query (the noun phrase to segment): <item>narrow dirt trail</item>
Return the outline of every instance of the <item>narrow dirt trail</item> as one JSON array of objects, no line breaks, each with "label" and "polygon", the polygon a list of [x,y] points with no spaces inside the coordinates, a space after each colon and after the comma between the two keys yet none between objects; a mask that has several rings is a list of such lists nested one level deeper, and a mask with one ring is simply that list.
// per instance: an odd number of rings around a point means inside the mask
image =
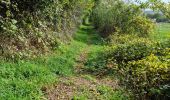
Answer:
[{"label": "narrow dirt trail", "polygon": [[84,64],[87,60],[90,53],[93,52],[91,49],[94,48],[95,42],[94,44],[94,39],[96,39],[96,36],[91,32],[93,32],[92,28],[87,28],[89,29],[82,29],[83,31],[77,34],[81,34],[84,36],[84,34],[86,35],[85,38],[83,37],[84,41],[79,41],[84,43],[87,44],[84,48],[82,48],[81,52],[76,56],[75,61],[76,62],[74,66],[75,75],[67,77],[60,77],[58,82],[51,86],[46,87],[45,93],[48,100],[87,100],[103,100],[105,99],[100,89],[102,87],[106,87],[112,90],[114,90],[118,88],[118,81],[116,80],[112,80],[112,79],[108,77],[102,78],[97,78],[94,76],[89,74],[85,74],[81,72],[84,66],[85,66]]}]

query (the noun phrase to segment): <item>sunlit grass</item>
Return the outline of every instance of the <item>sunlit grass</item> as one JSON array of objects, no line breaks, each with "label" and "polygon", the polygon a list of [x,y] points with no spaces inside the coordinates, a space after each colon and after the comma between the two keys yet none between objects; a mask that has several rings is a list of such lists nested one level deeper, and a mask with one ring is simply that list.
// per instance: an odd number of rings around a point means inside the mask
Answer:
[{"label": "sunlit grass", "polygon": [[151,38],[157,41],[167,41],[165,40],[170,39],[170,23],[157,23],[155,30],[155,31],[151,36]]},{"label": "sunlit grass", "polygon": [[76,58],[84,49],[88,48],[89,44],[94,45],[100,40],[98,40],[99,36],[94,31],[92,26],[81,26],[77,33],[76,33],[74,38],[70,43],[69,45],[63,44],[60,45],[54,53],[49,55],[49,56],[39,58],[32,60],[27,60],[19,61],[14,63],[14,62],[1,61],[0,64],[0,100],[32,100],[30,99],[38,100],[42,100],[44,97],[43,91],[41,90],[43,86],[56,82],[59,79],[56,77],[65,76],[70,76],[75,75],[74,69],[76,62]]}]

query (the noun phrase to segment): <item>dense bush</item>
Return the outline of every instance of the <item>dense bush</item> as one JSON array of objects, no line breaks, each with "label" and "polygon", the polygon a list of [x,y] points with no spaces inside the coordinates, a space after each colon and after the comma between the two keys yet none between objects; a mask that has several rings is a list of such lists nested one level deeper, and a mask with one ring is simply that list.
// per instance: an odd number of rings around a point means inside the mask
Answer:
[{"label": "dense bush", "polygon": [[0,0],[0,51],[1,49],[0,55],[5,57],[8,58],[20,58],[27,57],[48,52],[58,46],[59,42],[59,38],[61,40],[68,40],[70,36],[71,37],[73,32],[75,31],[77,26],[81,23],[81,19],[83,14],[86,9],[91,7],[92,5],[93,4],[89,4],[90,0],[86,1],[86,0],[36,0]]},{"label": "dense bush", "polygon": [[118,63],[127,62],[134,60],[139,60],[151,54],[153,51],[152,43],[145,41],[146,42],[137,41],[139,42],[131,43],[132,44],[119,45],[116,47],[112,49],[112,48],[109,50],[108,57],[111,58],[115,59]]},{"label": "dense bush", "polygon": [[162,61],[157,57],[154,55],[150,55],[144,59],[136,61],[129,62],[125,69],[124,70],[124,77],[126,77],[125,81],[126,81],[127,86],[133,90],[137,96],[141,99],[159,99],[164,100],[168,99],[168,95],[170,96],[168,93],[168,91],[170,92],[168,89],[170,89],[170,69],[170,65],[169,67],[170,62],[168,61]]},{"label": "dense bush", "polygon": [[[113,47],[113,49],[109,49],[109,52],[106,53],[107,57],[104,59],[113,63],[109,65],[115,65],[114,59],[115,61],[116,59],[118,66],[116,70],[121,77],[120,78],[122,83],[128,88],[132,90],[137,98],[142,100],[145,99],[150,99],[167,100],[170,96],[170,60],[169,62],[170,56],[170,48],[169,41],[165,41],[160,43],[156,43],[152,41],[150,41],[146,39],[138,38],[138,40],[132,39],[134,40],[127,41],[126,37],[127,38],[130,38],[128,34],[122,37],[124,38],[119,37],[118,40],[124,41],[122,42],[116,42],[114,41],[118,39],[113,39],[113,43],[117,43],[118,46]],[[106,65],[105,67],[102,68],[106,68]]]},{"label": "dense bush", "polygon": [[148,44],[150,44],[154,43],[154,41],[148,38],[144,37],[139,37],[138,35],[134,34],[113,34],[115,35],[111,35],[107,38],[108,44],[109,45],[113,46],[117,45],[115,46],[120,45],[124,45],[131,44],[139,42],[148,42]]},{"label": "dense bush", "polygon": [[126,63],[130,61],[143,59],[144,58],[152,53],[158,56],[159,57],[168,55],[169,50],[170,46],[170,42],[169,40],[162,42],[157,42],[152,40],[148,38],[145,38],[139,37],[135,35],[130,35],[126,34],[128,35],[114,35],[110,37],[110,46],[111,46],[106,53],[108,58],[110,59],[111,58],[115,60],[119,63],[125,62]]},{"label": "dense bush", "polygon": [[83,71],[89,73],[89,72],[97,76],[101,77],[111,74],[113,74],[114,70],[117,69],[118,65],[113,59],[107,59],[107,56],[102,52],[96,52],[98,53],[94,55],[96,56],[90,57],[85,63],[86,66],[83,70]]},{"label": "dense bush", "polygon": [[109,47],[104,47],[108,49],[106,49],[101,52],[99,52],[91,59],[87,60],[86,64],[87,68],[86,68],[88,72],[92,71],[91,72],[101,76],[110,75],[115,75],[115,74],[119,77],[120,81],[120,83],[128,89],[132,90],[136,99],[143,100],[165,100],[169,99],[170,95],[170,59],[170,45],[169,41],[159,42],[161,43],[153,41],[148,38],[140,37],[136,35],[124,34],[117,34],[115,35],[110,36]]},{"label": "dense bush", "polygon": [[141,34],[139,35],[144,36],[147,34],[151,33],[153,28],[153,24],[152,24],[151,20],[150,20],[146,18],[142,14],[142,9],[141,7],[134,4],[129,4],[126,3],[122,0],[99,0],[98,3],[93,10],[91,17],[91,19],[95,27],[103,36],[107,36],[114,33],[122,33],[127,34],[125,33]]}]

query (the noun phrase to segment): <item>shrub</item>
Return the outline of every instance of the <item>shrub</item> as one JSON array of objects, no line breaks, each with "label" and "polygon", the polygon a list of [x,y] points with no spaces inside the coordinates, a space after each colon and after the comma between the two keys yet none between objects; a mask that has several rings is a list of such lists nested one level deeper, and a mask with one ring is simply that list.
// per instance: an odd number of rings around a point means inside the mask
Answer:
[{"label": "shrub", "polygon": [[163,57],[164,58],[169,56],[170,52],[170,42],[168,39],[167,41],[159,42],[156,43],[155,48],[154,46],[155,52],[154,50],[155,55],[161,58]]},{"label": "shrub", "polygon": [[102,46],[104,47],[99,47],[98,49],[98,47],[91,49],[93,52],[89,54],[88,58],[84,63],[85,67],[83,69],[84,72],[90,73],[101,77],[109,74],[113,74],[114,71],[113,70],[117,68],[117,63],[111,59],[108,60],[106,54],[105,56],[105,52],[108,47]]},{"label": "shrub", "polygon": [[140,36],[148,36],[148,34],[152,33],[154,28],[154,26],[152,22],[150,22],[152,21],[146,18],[147,17],[138,16],[134,18],[131,23],[133,28],[134,28],[134,32],[138,34]]},{"label": "shrub", "polygon": [[121,33],[126,34],[128,33],[139,34],[142,36],[144,36],[152,32],[153,24],[151,21],[144,16],[142,16],[142,9],[140,6],[133,4],[128,4],[126,3],[122,0],[99,0],[97,5],[94,8],[91,17],[91,19],[96,29],[100,32],[102,36],[108,36],[115,33],[115,32],[120,34]]},{"label": "shrub", "polygon": [[24,58],[30,58],[35,56],[33,55],[37,55],[46,53],[52,50],[58,46],[59,45],[59,41],[64,40],[70,40],[69,39],[75,31],[77,26],[81,23],[81,19],[83,15],[85,10],[91,8],[92,4],[88,3],[92,1],[91,0],[85,1],[87,0],[31,0],[0,0],[0,51],[0,55],[7,59],[10,58],[10,59],[17,58],[21,59]]},{"label": "shrub", "polygon": [[108,55],[107,53],[108,57],[108,58],[112,58],[116,60],[119,63],[125,62],[127,63],[129,61],[135,60],[139,60],[149,55],[153,52],[153,48],[152,46],[153,44],[151,42],[147,41],[143,42],[145,41],[140,42],[138,41],[134,43],[125,44],[123,45],[119,45],[113,49],[110,49]]},{"label": "shrub", "polygon": [[146,42],[147,40],[148,44],[151,44],[153,42],[154,44],[154,41],[150,40],[149,38],[143,37],[139,37],[138,35],[132,34],[113,34],[115,35],[111,35],[106,39],[108,40],[108,44],[113,46],[116,45],[124,45],[131,44],[139,42]]},{"label": "shrub", "polygon": [[168,48],[170,48],[170,40],[167,40],[159,43],[158,44],[160,48],[165,48],[163,49]]},{"label": "shrub", "polygon": [[133,92],[136,98],[136,99],[145,100],[151,100],[149,99],[158,100],[165,100],[169,99],[170,95],[170,59],[170,48],[169,41],[166,41],[159,43],[152,41],[146,38],[139,37],[136,35],[129,35],[131,34],[123,35],[118,35],[120,34],[116,35],[110,36],[110,43],[112,43],[108,49],[102,52],[96,58],[90,61],[92,63],[88,63],[91,68],[93,68],[93,71],[102,73],[103,72],[110,72],[104,74],[112,74],[112,76],[115,72],[117,74],[119,78],[121,83]]},{"label": "shrub", "polygon": [[162,88],[165,87],[166,87],[170,85],[170,70],[169,61],[162,61],[156,56],[152,54],[151,55],[141,60],[129,62],[124,70],[125,71],[124,75],[126,83],[125,84],[135,92],[136,96],[140,98],[141,99],[159,99],[163,100],[164,99],[160,97],[168,98],[168,94],[166,94],[165,89]]}]

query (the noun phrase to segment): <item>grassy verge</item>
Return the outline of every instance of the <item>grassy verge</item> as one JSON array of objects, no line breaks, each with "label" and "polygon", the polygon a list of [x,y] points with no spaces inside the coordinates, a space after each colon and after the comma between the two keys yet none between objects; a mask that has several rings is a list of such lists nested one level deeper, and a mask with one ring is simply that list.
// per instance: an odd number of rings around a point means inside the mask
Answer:
[{"label": "grassy verge", "polygon": [[170,23],[158,23],[156,27],[155,31],[151,36],[151,38],[157,41],[165,41],[170,38]]}]

